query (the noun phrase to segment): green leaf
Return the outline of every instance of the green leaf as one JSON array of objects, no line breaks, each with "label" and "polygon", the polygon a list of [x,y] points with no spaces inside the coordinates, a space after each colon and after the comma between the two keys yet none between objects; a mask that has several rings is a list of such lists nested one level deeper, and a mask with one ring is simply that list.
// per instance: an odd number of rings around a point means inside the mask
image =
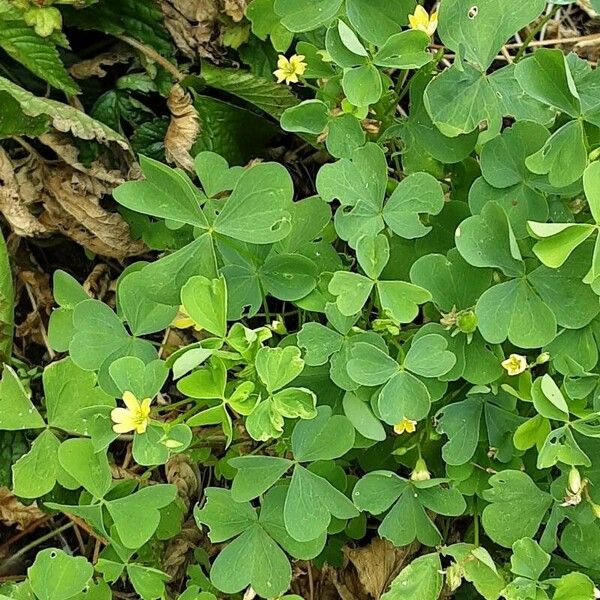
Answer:
[{"label": "green leaf", "polygon": [[37,429],[45,426],[44,420],[32,403],[30,399],[30,393],[26,391],[17,374],[9,365],[4,364],[0,384],[0,429],[13,431],[27,429]]},{"label": "green leaf", "polygon": [[289,30],[293,32],[304,32],[316,29],[328,23],[336,14],[340,8],[343,0],[275,0],[274,7],[276,12],[281,18],[281,23]]},{"label": "green leaf", "polygon": [[22,498],[36,498],[44,495],[52,490],[55,486],[59,470],[57,454],[60,442],[53,432],[47,429],[42,432],[34,441],[29,452],[20,457],[12,467],[13,477],[13,492]]},{"label": "green leaf", "polygon": [[213,226],[215,231],[238,240],[259,244],[273,243],[286,237],[291,230],[289,207],[293,193],[293,184],[290,176],[284,167],[275,163],[261,163],[245,171],[239,178],[233,191],[215,220]]},{"label": "green leaf", "polygon": [[377,284],[377,289],[381,306],[387,317],[398,323],[408,323],[413,321],[419,313],[419,305],[431,300],[431,294],[425,289],[419,286],[403,281],[379,281]]},{"label": "green leaf", "polygon": [[534,581],[537,581],[550,562],[550,555],[543,550],[536,541],[528,537],[524,537],[516,541],[512,546],[513,554],[511,557],[511,570],[515,575],[528,578]]},{"label": "green leaf", "polygon": [[491,285],[491,272],[487,269],[474,267],[468,264],[454,248],[446,256],[438,254],[428,254],[421,257],[412,265],[410,272],[411,281],[427,290],[431,293],[434,303],[445,312],[450,312],[454,307],[458,309],[468,309],[474,306],[480,295]]},{"label": "green leaf", "polygon": [[419,379],[407,371],[400,371],[390,379],[381,390],[377,399],[377,406],[382,419],[390,425],[398,424],[404,418],[417,421],[423,419],[428,413],[430,409],[431,397],[427,386]]},{"label": "green leaf", "polygon": [[596,161],[589,164],[584,173],[583,178],[583,184],[588,205],[593,217],[597,224],[600,224],[600,162]]},{"label": "green leaf", "polygon": [[312,540],[323,534],[327,529],[333,516],[339,519],[348,519],[358,516],[358,511],[347,497],[331,485],[328,481],[299,465],[295,466],[286,498],[284,512],[285,526],[291,537],[298,541],[305,542]]},{"label": "green leaf", "polygon": [[99,121],[94,119],[83,112],[67,104],[43,97],[37,97],[28,91],[0,75],[0,92],[5,92],[18,102],[23,112],[34,119],[41,116],[46,116],[50,118],[54,127],[60,131],[70,132],[77,138],[89,140],[94,139],[105,144],[114,142],[127,151],[129,147],[127,140],[120,134]]},{"label": "green leaf", "polygon": [[407,30],[390,36],[374,56],[373,59],[374,64],[378,66],[401,69],[418,69],[428,63],[432,60],[432,55],[426,51],[430,43],[430,37],[424,32],[416,30]]},{"label": "green leaf", "polygon": [[146,296],[155,302],[176,306],[180,306],[180,291],[187,281],[195,275],[201,275],[210,279],[218,277],[212,236],[207,232],[182,248],[155,261],[143,267],[141,271],[143,278],[140,282]]},{"label": "green leaf", "polygon": [[471,65],[466,64],[460,69],[458,64],[454,64],[433,79],[426,88],[424,96],[424,102],[430,117],[433,122],[444,135],[451,137],[469,133],[476,129],[484,121],[487,125],[487,129],[495,133],[500,131],[503,110],[498,97],[487,76]]},{"label": "green leaf", "polygon": [[408,15],[412,13],[416,4],[414,0],[346,0],[346,10],[351,23],[361,37],[378,46],[382,46],[393,35],[399,32],[402,26],[408,25]]},{"label": "green leaf", "polygon": [[408,370],[418,375],[434,378],[442,376],[453,368],[456,363],[456,358],[454,354],[447,350],[448,344],[446,340],[441,336],[434,334],[429,334],[418,338],[413,341],[404,361],[404,367]]},{"label": "green leaf", "polygon": [[479,329],[484,339],[491,343],[501,343],[508,338],[511,343],[522,348],[535,348],[543,346],[551,342],[556,335],[556,319],[553,312],[533,290],[526,280],[511,280],[489,288],[480,298],[476,307],[476,314],[479,320]]},{"label": "green leaf", "polygon": [[503,10],[501,6],[493,2],[483,2],[474,4],[469,0],[446,0],[440,5],[439,24],[439,34],[445,46],[470,61],[478,65],[483,71],[487,70],[506,41],[537,18],[545,7],[545,0],[526,0],[510,11]]},{"label": "green leaf", "polygon": [[240,591],[251,585],[254,590],[263,597],[274,597],[280,595],[288,589],[292,575],[290,565],[284,553],[259,524],[250,527],[220,552],[211,569],[211,582],[220,590],[228,594],[232,594]]},{"label": "green leaf", "polygon": [[218,154],[209,151],[205,151],[197,154],[194,160],[194,167],[202,185],[203,190],[209,198],[213,198],[223,192],[233,190],[239,178],[243,172],[243,168],[238,166],[230,168],[227,160]]},{"label": "green leaf", "polygon": [[364,276],[356,273],[340,271],[335,273],[329,284],[328,289],[330,293],[336,296],[336,304],[341,314],[346,316],[350,316],[354,315],[360,311],[366,302],[370,295],[374,284],[372,280]]},{"label": "green leaf", "polygon": [[178,309],[175,307],[156,302],[147,297],[143,293],[146,276],[139,271],[126,272],[124,277],[119,279],[117,294],[117,303],[132,333],[137,336],[145,335],[166,329],[175,317]]},{"label": "green leaf", "polygon": [[121,321],[113,311],[105,304],[97,300],[88,299],[80,303],[75,307],[73,315],[73,322],[76,332],[69,345],[69,352],[74,363],[82,369],[90,371],[99,369],[104,360],[112,354],[117,349],[127,345],[130,339]]},{"label": "green leaf", "polygon": [[252,22],[252,32],[263,41],[269,36],[274,48],[280,52],[285,52],[289,47],[293,39],[293,34],[281,25],[279,18],[274,9],[274,0],[252,0],[248,5],[246,9],[246,17]]},{"label": "green leaf", "polygon": [[[494,475],[488,480],[491,488],[483,492],[483,498],[491,503],[486,506],[482,514],[483,527],[490,538],[495,542],[504,547],[510,547],[518,540],[524,537],[534,537],[541,523],[543,518],[553,501],[550,495],[540,490],[526,473],[512,470],[507,470]],[[513,519],[517,511],[520,516],[518,520]]]},{"label": "green leaf", "polygon": [[169,504],[176,498],[177,488],[173,485],[160,484],[141,489],[134,494],[107,502],[106,507],[113,521],[121,542],[126,548],[137,549],[147,542],[155,532],[160,522],[160,514],[159,509],[163,508]]},{"label": "green leaf", "polygon": [[384,428],[379,419],[373,413],[368,403],[354,393],[348,392],[344,395],[343,404],[344,413],[353,425],[358,433],[368,439],[378,441],[382,441],[386,439],[386,433]]},{"label": "green leaf", "polygon": [[[218,67],[207,62],[203,65],[202,72],[203,80],[208,86],[232,95],[252,104],[278,120],[285,109],[298,103],[297,99],[287,86],[277,84],[271,79],[265,79],[250,72],[238,69]],[[248,116],[253,114],[247,111]]]},{"label": "green leaf", "polygon": [[199,327],[221,338],[225,337],[227,330],[227,289],[224,277],[210,280],[202,276],[197,276],[189,279],[181,290],[181,301],[184,308],[187,313]]},{"label": "green leaf", "polygon": [[593,596],[595,587],[593,581],[585,574],[577,572],[572,572],[564,575],[557,582],[553,600],[585,600]]},{"label": "green leaf", "polygon": [[247,502],[235,502],[230,491],[222,488],[211,488],[205,489],[206,502],[202,509],[195,508],[194,514],[196,521],[209,526],[209,537],[212,543],[223,542],[236,536],[250,528],[257,520],[256,512]]},{"label": "green leaf", "polygon": [[339,350],[343,342],[343,338],[339,333],[332,329],[315,322],[304,323],[302,328],[297,335],[298,344],[305,352],[304,358],[306,366],[317,366],[326,364],[330,356]]},{"label": "green leaf", "polygon": [[462,465],[468,462],[474,455],[479,441],[480,423],[484,405],[479,397],[468,397],[463,401],[452,403],[438,411],[435,417],[437,424],[436,430],[441,434],[447,434],[448,440],[442,448],[442,456],[447,465]]},{"label": "green leaf", "polygon": [[509,223],[504,209],[498,204],[494,202],[486,204],[480,214],[471,216],[461,223],[455,233],[456,247],[464,259],[470,264],[477,267],[493,267],[500,268],[506,275],[514,277],[522,274],[524,270],[520,255]]},{"label": "green leaf", "polygon": [[345,94],[349,102],[355,106],[368,106],[377,102],[380,98],[383,90],[382,87],[381,77],[376,67],[370,64],[349,68],[344,71],[342,82],[342,86]]},{"label": "green leaf", "polygon": [[540,150],[527,158],[526,163],[527,167],[534,173],[547,175],[551,185],[558,188],[567,186],[577,181],[582,176],[587,165],[587,153],[585,133],[582,122],[576,120],[569,122],[555,132],[551,136]]},{"label": "green leaf", "polygon": [[114,198],[122,205],[132,210],[153,216],[196,226],[204,229],[208,229],[208,223],[200,205],[203,198],[186,174],[182,171],[171,168],[156,160],[141,156],[140,163],[145,179],[140,181],[129,181],[122,184],[113,191]]},{"label": "green leaf", "polygon": [[327,105],[320,100],[314,99],[305,101],[296,106],[286,109],[281,117],[281,126],[284,131],[303,133],[318,134],[322,132],[327,125],[329,118]]},{"label": "green leaf", "polygon": [[362,385],[370,386],[374,386],[382,384],[389,380],[392,376],[398,372],[400,368],[397,362],[386,353],[379,348],[367,343],[361,342],[354,344],[351,351],[352,358],[347,365],[348,373],[353,380]]},{"label": "green leaf", "polygon": [[301,358],[301,353],[299,348],[295,346],[288,346],[284,348],[261,348],[256,355],[256,369],[259,376],[267,388],[269,392],[274,392],[284,387],[296,378],[301,373],[304,368],[304,362]]},{"label": "green leaf", "polygon": [[68,600],[83,590],[91,579],[94,572],[93,566],[89,563],[85,557],[74,557],[67,554],[62,550],[53,548],[46,548],[38,553],[34,562],[27,572],[29,582],[34,593],[41,600]]},{"label": "green leaf", "polygon": [[80,91],[79,87],[71,77],[62,62],[55,46],[51,39],[40,36],[21,19],[10,20],[5,18],[0,18],[0,47],[12,58],[23,65],[30,71],[56,88],[69,94],[76,94]]},{"label": "green leaf", "polygon": [[317,410],[317,416],[310,420],[300,421],[295,425],[291,438],[291,445],[295,460],[302,462],[310,462],[318,460],[332,460],[340,457],[347,453],[354,445],[354,428],[347,418],[341,415],[333,415],[330,406],[319,406]]},{"label": "green leaf", "polygon": [[168,375],[168,370],[163,361],[159,360],[154,360],[147,363],[134,356],[125,356],[114,361],[109,367],[109,373],[121,395],[127,391],[131,392],[139,399],[149,398],[152,399],[161,389]]},{"label": "green leaf", "polygon": [[388,591],[381,596],[381,600],[437,600],[440,595],[443,583],[441,562],[438,553],[431,553],[419,557],[410,562],[393,580]]},{"label": "green leaf", "polygon": [[87,434],[87,424],[77,411],[89,407],[102,405],[114,407],[114,400],[97,386],[97,378],[95,374],[84,370],[75,365],[71,359],[67,358],[50,364],[44,370],[43,379],[48,422],[50,426],[85,435]]},{"label": "green leaf", "polygon": [[261,495],[276,483],[294,463],[290,460],[283,458],[268,456],[241,456],[230,460],[229,465],[237,470],[231,489],[231,496],[237,502],[247,502]]},{"label": "green leaf", "polygon": [[521,87],[528,95],[569,115],[576,118],[580,113],[581,107],[580,102],[566,58],[562,51],[558,49],[548,49],[542,48],[518,63],[515,69],[515,76]]},{"label": "green leaf", "polygon": [[63,469],[91,494],[97,498],[103,498],[110,488],[112,481],[110,468],[106,454],[102,452],[96,453],[91,440],[84,438],[70,439],[62,443],[58,449],[58,459]]},{"label": "green leaf", "polygon": [[444,205],[444,196],[442,188],[438,181],[426,172],[410,174],[397,186],[384,207],[383,216],[385,222],[396,235],[408,239],[412,239],[422,237],[431,231],[431,227],[424,226],[419,215],[423,214],[436,215],[440,213]]},{"label": "green leaf", "polygon": [[578,444],[571,430],[567,425],[556,429],[550,432],[538,454],[537,465],[537,469],[545,469],[551,467],[560,462],[569,465],[575,466],[582,465],[586,467],[591,467],[591,460]]}]

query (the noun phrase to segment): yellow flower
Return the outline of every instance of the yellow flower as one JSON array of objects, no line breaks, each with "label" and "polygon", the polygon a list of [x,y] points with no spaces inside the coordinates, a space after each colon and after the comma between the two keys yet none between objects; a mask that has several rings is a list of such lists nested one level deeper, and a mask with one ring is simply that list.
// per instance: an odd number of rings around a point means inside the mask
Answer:
[{"label": "yellow flower", "polygon": [[527,360],[524,356],[517,354],[511,354],[508,359],[505,360],[501,363],[503,368],[506,370],[509,376],[513,376],[518,375],[522,373],[526,370],[527,366]]},{"label": "yellow flower", "polygon": [[291,83],[297,83],[299,75],[303,75],[306,69],[307,65],[304,61],[305,55],[292,55],[289,60],[283,55],[279,55],[278,63],[277,64],[278,68],[274,72],[278,83],[285,81],[288,85]]},{"label": "yellow flower", "polygon": [[417,421],[411,420],[404,417],[400,422],[394,425],[394,432],[399,435],[405,432],[410,433],[414,433],[416,429]]},{"label": "yellow flower", "polygon": [[422,5],[417,5],[413,14],[408,16],[411,29],[425,32],[428,36],[432,37],[437,29],[438,21],[437,11],[434,11],[430,16]]},{"label": "yellow flower", "polygon": [[135,431],[139,434],[145,433],[149,420],[151,398],[145,398],[140,402],[131,391],[124,391],[122,398],[127,408],[116,408],[111,411],[111,418],[114,423],[113,427],[113,431],[120,434]]},{"label": "yellow flower", "polygon": [[181,305],[177,314],[171,323],[171,326],[180,329],[186,329],[191,327],[195,325],[195,323],[188,314],[184,307]]}]

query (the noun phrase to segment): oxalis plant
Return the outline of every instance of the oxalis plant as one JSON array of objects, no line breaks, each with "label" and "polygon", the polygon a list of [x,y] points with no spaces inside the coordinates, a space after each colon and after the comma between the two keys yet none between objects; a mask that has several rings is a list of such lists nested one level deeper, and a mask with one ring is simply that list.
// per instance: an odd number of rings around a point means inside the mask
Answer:
[{"label": "oxalis plant", "polygon": [[[2,598],[53,600],[109,600],[120,589],[145,599],[277,598],[315,600],[313,570],[343,566],[347,549],[367,551],[379,542],[405,556],[368,589],[368,599],[431,600],[450,597],[519,600],[597,599],[600,580],[600,379],[598,345],[600,333],[600,72],[575,55],[551,48],[519,53],[500,69],[496,57],[515,32],[542,27],[551,14],[544,0],[442,0],[435,14],[409,0],[252,0],[246,11],[254,33],[282,52],[273,79],[295,91],[299,100],[282,114],[280,125],[325,157],[314,181],[314,195],[299,197],[287,168],[273,161],[233,167],[212,151],[196,155],[193,175],[140,156],[143,179],[123,183],[113,194],[125,217],[150,235],[167,236],[175,249],[153,261],[128,264],[117,281],[114,306],[95,299],[66,271],[54,272],[55,309],[50,318],[47,341],[59,358],[38,372],[5,365],[0,386],[0,430],[24,432],[29,444],[12,468],[12,491],[24,502],[34,501],[51,515],[64,514],[84,528],[96,544],[93,561],[50,546],[39,551],[23,582],[2,585]],[[172,589],[163,559],[185,525],[198,534],[184,588]],[[173,460],[184,460],[200,474],[203,487],[187,506],[168,472]],[[124,463],[137,466],[134,476],[122,477]],[[370,558],[370,570],[381,569],[382,558]],[[434,32],[444,47],[431,47]],[[297,583],[309,573],[310,586]]]}]

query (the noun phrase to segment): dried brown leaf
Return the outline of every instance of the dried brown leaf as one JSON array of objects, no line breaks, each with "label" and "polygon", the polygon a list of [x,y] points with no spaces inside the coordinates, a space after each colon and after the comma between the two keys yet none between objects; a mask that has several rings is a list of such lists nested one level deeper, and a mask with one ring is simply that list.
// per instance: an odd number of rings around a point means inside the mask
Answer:
[{"label": "dried brown leaf", "polygon": [[25,529],[34,522],[45,518],[46,514],[39,509],[35,503],[26,506],[17,499],[7,487],[0,487],[0,521],[5,525],[10,526],[15,525],[20,529]]},{"label": "dried brown leaf", "polygon": [[127,50],[122,51],[108,52],[100,54],[93,58],[80,61],[71,66],[69,69],[70,74],[76,79],[86,79],[92,77],[97,77],[101,78],[106,76],[107,72],[103,67],[107,67],[122,63],[127,63],[133,54]]},{"label": "dried brown leaf", "polygon": [[190,519],[183,524],[181,532],[176,536],[170,540],[165,550],[162,566],[162,570],[171,576],[175,582],[185,574],[187,564],[192,557],[193,550],[205,539],[205,535],[197,527],[193,519]]},{"label": "dried brown leaf", "polygon": [[131,240],[129,227],[119,214],[108,211],[100,205],[100,197],[111,192],[111,187],[97,179],[75,170],[71,167],[66,165],[60,168],[44,168],[45,193],[44,200],[46,211],[42,218],[42,222],[55,228],[62,233],[98,255],[114,257],[120,260],[126,257],[144,253],[147,249],[143,242]]},{"label": "dried brown leaf", "polygon": [[229,16],[236,22],[238,22],[242,20],[245,14],[245,10],[248,3],[248,0],[224,0],[224,12]]},{"label": "dried brown leaf", "polygon": [[199,57],[215,59],[218,55],[217,40],[219,36],[219,24],[218,20],[220,9],[219,0],[166,0],[160,3],[165,19],[165,25],[179,50],[188,57],[194,59]]},{"label": "dried brown leaf", "polygon": [[25,161],[13,162],[6,152],[0,147],[0,211],[6,219],[16,234],[25,237],[39,236],[49,233],[49,229],[44,225],[30,212],[28,204],[38,197],[41,187],[38,181],[34,183],[34,179],[31,175],[35,168],[31,168],[33,164],[29,159]]},{"label": "dried brown leaf", "polygon": [[197,500],[199,491],[199,479],[197,470],[189,458],[182,454],[174,454],[168,461],[165,468],[167,482],[173,484],[177,487],[178,494],[188,511],[193,503]]},{"label": "dried brown leaf", "polygon": [[167,160],[188,171],[192,171],[194,167],[192,158],[189,151],[194,143],[199,132],[199,117],[192,100],[191,95],[184,90],[181,85],[175,84],[171,89],[167,102],[168,107],[171,113],[171,119],[165,137],[165,155]]}]

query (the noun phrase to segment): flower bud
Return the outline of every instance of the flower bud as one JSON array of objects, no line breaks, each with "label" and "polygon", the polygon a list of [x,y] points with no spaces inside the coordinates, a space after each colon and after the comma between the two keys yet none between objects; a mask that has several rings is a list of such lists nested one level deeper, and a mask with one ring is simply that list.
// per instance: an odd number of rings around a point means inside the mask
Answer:
[{"label": "flower bud", "polygon": [[572,467],[569,473],[568,478],[568,490],[573,494],[580,494],[583,488],[581,476],[577,468],[576,467]]},{"label": "flower bud", "polygon": [[416,463],[414,469],[411,474],[410,479],[414,481],[423,481],[431,479],[431,475],[428,470],[427,465],[424,459],[419,458]]},{"label": "flower bud", "polygon": [[546,363],[550,360],[550,356],[549,352],[543,352],[537,357],[535,361],[536,365],[541,365]]},{"label": "flower bud", "polygon": [[472,310],[468,310],[458,315],[457,320],[457,325],[459,330],[464,333],[473,333],[477,329],[477,325],[478,321],[476,314]]}]

